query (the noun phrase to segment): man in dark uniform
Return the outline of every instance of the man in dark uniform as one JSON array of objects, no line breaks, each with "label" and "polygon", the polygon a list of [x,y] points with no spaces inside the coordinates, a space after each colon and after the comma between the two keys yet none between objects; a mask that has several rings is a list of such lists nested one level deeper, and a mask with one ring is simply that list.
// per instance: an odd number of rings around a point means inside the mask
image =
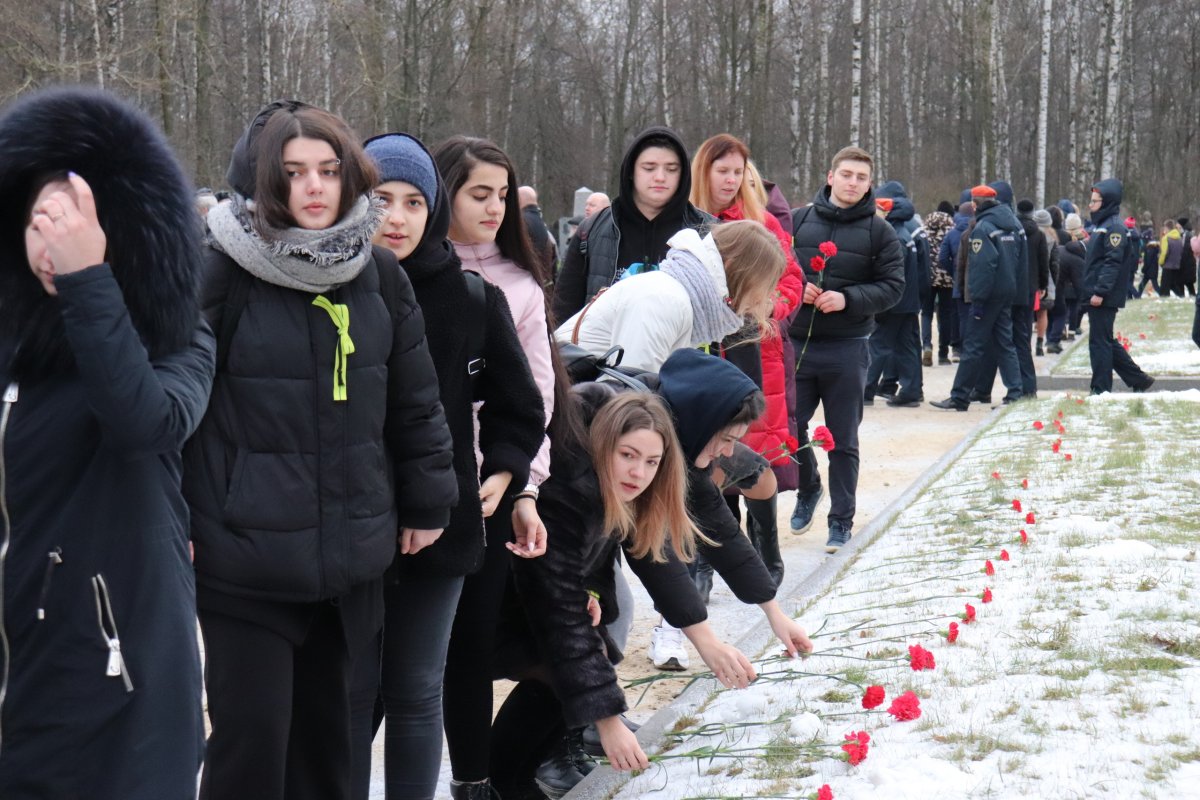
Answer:
[{"label": "man in dark uniform", "polygon": [[1146,391],[1155,380],[1140,369],[1113,334],[1117,311],[1125,305],[1129,271],[1133,261],[1129,252],[1130,244],[1127,230],[1119,215],[1123,189],[1120,180],[1111,178],[1100,181],[1092,187],[1089,209],[1094,226],[1085,257],[1082,295],[1088,304],[1089,326],[1089,353],[1092,370],[1091,385],[1092,395],[1111,391],[1113,369],[1133,391]]},{"label": "man in dark uniform", "polygon": [[1022,397],[1022,380],[1012,333],[1013,316],[1011,310],[1017,291],[1024,291],[1026,278],[1021,269],[1025,245],[1022,228],[1009,204],[997,202],[997,191],[989,186],[975,186],[970,193],[976,208],[975,222],[964,245],[967,249],[966,273],[963,277],[963,292],[969,311],[963,343],[963,351],[949,399],[930,403],[937,408],[967,411],[971,394],[979,380],[991,347],[1001,378],[1008,391],[1004,402],[1012,402]]}]

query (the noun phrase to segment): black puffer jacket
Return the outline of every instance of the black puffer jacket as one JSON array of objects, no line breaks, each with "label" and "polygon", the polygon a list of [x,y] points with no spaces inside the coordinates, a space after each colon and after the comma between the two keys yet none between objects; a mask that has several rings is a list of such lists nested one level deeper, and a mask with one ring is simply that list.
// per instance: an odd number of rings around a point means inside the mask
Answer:
[{"label": "black puffer jacket", "polygon": [[[842,209],[830,200],[830,187],[826,186],[816,196],[811,207],[794,210],[793,243],[797,261],[805,271],[806,281],[843,293],[846,298],[845,310],[828,314],[815,312],[812,304],[803,304],[790,326],[791,337],[802,340],[807,337],[811,321],[813,339],[863,338],[869,336],[874,326],[874,316],[890,309],[899,301],[904,288],[904,261],[903,248],[890,224],[876,216],[874,194],[870,191],[854,207]],[[830,259],[820,278],[810,265],[812,257],[819,254],[818,245],[832,240],[838,249],[837,255]]]},{"label": "black puffer jacket", "polygon": [[[603,510],[597,476],[586,448],[553,447],[550,477],[542,486],[537,508],[550,535],[547,553],[539,559],[513,559],[515,581],[505,601],[498,641],[498,677],[518,677],[533,664],[546,664],[567,725],[575,727],[624,712],[628,706],[613,667],[623,656],[605,630],[621,613],[615,593],[614,559],[623,544],[603,531]],[[649,559],[627,559],[669,624],[682,628],[704,621],[708,615],[686,568],[668,549],[667,562],[655,564]],[[605,384],[586,383],[574,388],[571,397],[587,425],[598,409],[617,392]],[[594,628],[587,612],[588,590],[600,595],[601,625]]]},{"label": "black puffer jacket", "polygon": [[[204,744],[200,664],[195,632],[195,586],[187,548],[188,512],[180,491],[181,449],[205,410],[214,367],[214,339],[199,315],[196,292],[200,245],[190,188],[166,141],[145,116],[111,96],[94,90],[59,89],[24,97],[0,118],[0,391],[5,395],[0,411],[0,631],[6,674],[0,675],[0,798],[85,798],[101,800],[192,800]],[[55,278],[57,298],[46,295],[29,269],[22,237],[35,176],[74,169],[93,189],[110,262]],[[18,341],[23,359],[11,358]]]},{"label": "black puffer jacket", "polygon": [[1066,301],[1071,301],[1079,299],[1082,288],[1083,265],[1086,248],[1084,242],[1073,240],[1067,243],[1056,247],[1059,266],[1058,281],[1056,285],[1056,298]]},{"label": "black puffer jacket", "polygon": [[1100,296],[1104,307],[1123,308],[1126,302],[1127,288],[1132,261],[1129,255],[1130,244],[1127,230],[1120,216],[1120,208],[1123,197],[1123,186],[1119,180],[1112,178],[1099,181],[1093,188],[1102,197],[1102,206],[1092,218],[1095,223],[1086,251],[1080,301],[1087,303],[1092,296]]},{"label": "black puffer jacket", "polygon": [[[682,228],[693,228],[703,235],[716,222],[715,218],[688,202],[691,185],[689,156],[678,134],[666,127],[651,127],[639,134],[626,151],[620,170],[620,192],[611,205],[584,221],[571,239],[555,287],[552,309],[556,324],[566,320],[575,314],[602,289],[612,284],[619,272],[636,262],[657,264],[667,253],[667,240]],[[646,219],[635,205],[633,175],[635,163],[649,138],[662,138],[672,143],[681,164],[679,185],[671,201],[653,220]]]},{"label": "black puffer jacket", "polygon": [[1018,292],[1014,305],[1028,306],[1032,304],[1035,294],[1048,288],[1050,275],[1049,262],[1049,251],[1045,234],[1029,214],[1019,213],[1018,218],[1024,234],[1027,259],[1024,292],[1021,291],[1020,281],[1018,281]]},{"label": "black puffer jacket", "polygon": [[[396,556],[396,578],[403,581],[408,573],[427,574],[430,570],[449,575],[471,574],[482,565],[484,550],[484,527],[479,494],[480,479],[502,471],[511,471],[510,492],[519,491],[527,482],[530,463],[543,441],[545,420],[541,395],[531,373],[502,290],[479,278],[484,287],[486,311],[482,316],[467,305],[468,291],[460,260],[447,240],[451,208],[439,175],[436,199],[418,247],[401,265],[411,282],[424,319],[426,340],[438,377],[440,397],[452,438],[459,497],[444,532],[434,544],[413,555]],[[475,462],[473,401],[483,401],[478,416],[482,465]],[[472,358],[481,355],[487,363],[473,387],[467,364]],[[469,352],[470,332],[483,325],[483,352]]]},{"label": "black puffer jacket", "polygon": [[[330,302],[347,306],[354,349],[347,359],[347,400],[334,401],[333,381],[338,332],[313,295],[253,278],[223,365],[216,377],[210,409],[187,450],[184,488],[190,506],[201,607],[218,610],[210,595],[300,604],[341,596],[381,575],[393,559],[400,528],[443,528],[458,497],[450,437],[438,395],[437,377],[425,341],[425,324],[410,283],[389,251],[376,247],[361,274],[324,295]],[[213,329],[220,332],[231,280],[241,267],[226,255],[208,250],[202,303]],[[219,610],[228,614],[239,605],[221,602]],[[381,282],[380,271],[389,271],[394,279]]]}]

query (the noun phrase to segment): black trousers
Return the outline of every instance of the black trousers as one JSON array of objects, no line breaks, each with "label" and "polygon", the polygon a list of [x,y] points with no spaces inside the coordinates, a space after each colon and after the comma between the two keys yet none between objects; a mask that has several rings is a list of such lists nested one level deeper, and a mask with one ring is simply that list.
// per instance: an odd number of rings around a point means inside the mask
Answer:
[{"label": "black trousers", "polygon": [[[840,521],[849,529],[852,525],[856,507],[856,494],[859,469],[859,447],[858,430],[863,414],[863,394],[866,383],[869,355],[867,338],[812,340],[799,364],[796,374],[796,412],[800,444],[808,442],[808,426],[819,403],[823,407],[825,422],[834,437],[835,449],[829,453],[829,484],[831,503],[828,522]],[[799,493],[815,491],[821,484],[816,458],[811,448],[804,448],[797,456],[799,471]],[[803,340],[793,340],[798,353],[805,347]]]},{"label": "black trousers", "polygon": [[484,743],[490,750],[490,780],[501,796],[518,795],[534,787],[533,780],[539,765],[550,756],[566,734],[561,705],[548,683],[548,673],[538,677],[522,679],[508,696],[498,712],[491,733],[490,743]]},{"label": "black trousers", "polygon": [[1182,274],[1180,269],[1171,269],[1163,268],[1160,277],[1161,288],[1160,295],[1164,297],[1174,294],[1180,297],[1185,296],[1185,288]]},{"label": "black trousers", "polygon": [[271,629],[247,621],[201,610],[199,616],[205,648],[208,709],[212,726],[199,796],[201,800],[253,799],[261,800],[346,800],[350,797],[351,765],[349,694],[349,654],[337,606],[322,602],[313,616],[306,636],[298,645]]},{"label": "black trousers", "polygon": [[948,356],[948,348],[960,349],[961,343],[958,321],[958,301],[952,297],[953,287],[933,287],[923,306],[921,314],[921,336],[923,349],[932,349],[932,337],[933,319],[936,314],[938,333],[938,353],[940,357]]},{"label": "black trousers", "polygon": [[1100,306],[1089,308],[1089,354],[1092,368],[1091,389],[1094,394],[1112,391],[1114,369],[1126,385],[1135,389],[1145,388],[1151,380],[1132,359],[1119,341],[1115,339],[1113,331],[1118,308]]},{"label": "black trousers", "polygon": [[513,556],[503,545],[512,538],[512,501],[506,498],[486,521],[486,547],[484,563],[479,572],[465,578],[453,621],[446,663],[443,690],[443,720],[454,780],[470,782],[485,780],[489,774],[488,744],[493,712],[493,657],[502,602]]},{"label": "black trousers", "polygon": [[1143,276],[1141,281],[1137,288],[1137,296],[1140,297],[1148,284],[1153,288],[1156,294],[1162,295],[1158,279],[1159,269],[1157,262],[1156,263],[1143,265]]},{"label": "black trousers", "polygon": [[919,400],[923,395],[921,352],[918,317],[915,313],[901,314],[885,313],[876,316],[876,327],[869,340],[870,363],[866,377],[867,394],[873,394],[873,389],[887,373],[895,374],[900,387],[895,396],[901,400]]},{"label": "black trousers", "polygon": [[[1035,395],[1037,391],[1036,371],[1032,353],[1032,338],[1034,313],[1031,306],[1012,305],[1010,311],[1012,348],[1017,361],[1023,397]],[[993,348],[989,348],[979,382],[976,388],[980,394],[990,395],[994,387],[1000,353]]]},{"label": "black trousers", "polygon": [[[1008,391],[1006,397],[1010,400],[1019,399],[1022,395],[1021,375],[1013,345],[1011,306],[1000,304],[987,304],[982,317],[976,318],[968,312],[967,326],[959,365],[956,373],[950,397],[960,405],[968,404],[971,393],[982,381],[981,377],[984,370],[998,368],[1002,380]],[[994,354],[995,366],[988,361],[989,351]]]}]

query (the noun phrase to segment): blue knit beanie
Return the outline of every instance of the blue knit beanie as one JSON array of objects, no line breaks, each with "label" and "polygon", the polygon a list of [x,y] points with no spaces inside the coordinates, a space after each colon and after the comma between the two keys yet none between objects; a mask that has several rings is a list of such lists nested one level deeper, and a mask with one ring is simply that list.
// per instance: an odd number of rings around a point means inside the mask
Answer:
[{"label": "blue knit beanie", "polygon": [[364,149],[375,162],[379,169],[381,183],[391,181],[404,181],[416,187],[423,195],[429,208],[434,208],[439,180],[432,158],[416,139],[405,134],[387,134],[373,138],[367,142]]}]

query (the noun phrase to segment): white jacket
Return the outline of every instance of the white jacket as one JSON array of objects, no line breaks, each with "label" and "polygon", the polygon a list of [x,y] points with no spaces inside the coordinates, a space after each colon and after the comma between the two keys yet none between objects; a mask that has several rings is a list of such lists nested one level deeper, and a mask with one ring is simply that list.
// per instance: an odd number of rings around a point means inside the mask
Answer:
[{"label": "white jacket", "polygon": [[[597,297],[595,301],[567,320],[554,333],[560,343],[570,343],[577,322],[582,317],[577,344],[592,354],[601,355],[616,345],[625,348],[621,365],[657,372],[669,355],[677,349],[708,344],[692,341],[693,309],[688,293],[678,281],[660,270],[620,280]],[[694,229],[683,229],[668,241],[669,248],[684,250],[696,256],[706,267],[720,296],[727,299],[728,291],[722,257],[710,234],[702,238]]]}]

